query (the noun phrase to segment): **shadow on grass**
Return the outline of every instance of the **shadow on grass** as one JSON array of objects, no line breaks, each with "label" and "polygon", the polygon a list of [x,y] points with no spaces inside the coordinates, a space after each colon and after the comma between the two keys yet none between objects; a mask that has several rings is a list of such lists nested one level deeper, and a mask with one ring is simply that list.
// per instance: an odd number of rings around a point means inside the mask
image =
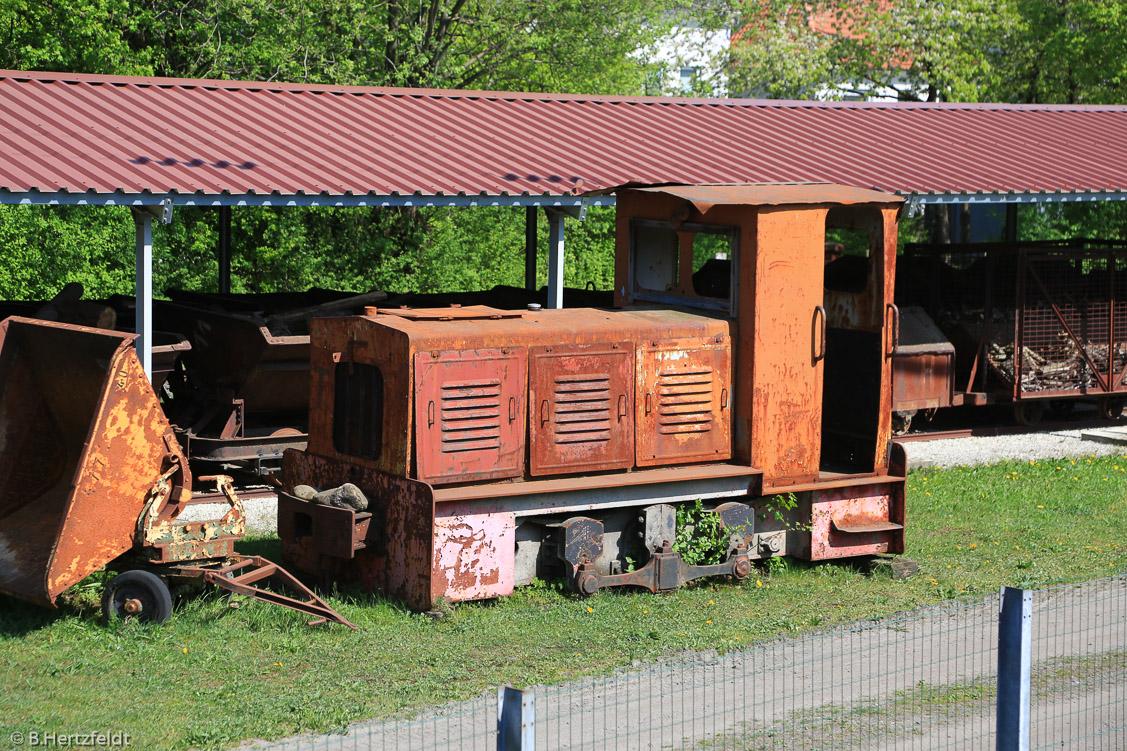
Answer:
[{"label": "shadow on grass", "polygon": [[30,603],[5,595],[0,595],[0,637],[20,637],[48,626],[67,617],[96,618],[98,613],[96,608],[92,610],[88,605],[82,604],[76,605],[61,600],[57,609],[51,609]]}]

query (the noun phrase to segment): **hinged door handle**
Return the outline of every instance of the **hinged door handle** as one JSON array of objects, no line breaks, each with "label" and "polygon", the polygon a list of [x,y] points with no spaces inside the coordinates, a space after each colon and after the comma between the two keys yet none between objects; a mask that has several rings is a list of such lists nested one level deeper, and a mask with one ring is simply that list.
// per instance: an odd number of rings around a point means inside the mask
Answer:
[{"label": "hinged door handle", "polygon": [[647,391],[645,398],[645,414],[648,415],[652,412],[652,393]]},{"label": "hinged door handle", "polygon": [[549,401],[545,399],[542,401],[541,408],[541,426],[544,426],[548,422],[550,418],[549,411]]},{"label": "hinged door handle", "polygon": [[618,414],[617,416],[619,421],[626,417],[626,395],[620,395],[618,399]]},{"label": "hinged door handle", "polygon": [[509,422],[512,423],[516,421],[517,413],[517,405],[515,397],[511,396],[509,400]]},{"label": "hinged door handle", "polygon": [[728,391],[725,387],[721,392],[720,403],[720,407],[723,411],[723,409],[727,409],[728,405]]},{"label": "hinged door handle", "polygon": [[435,422],[435,402],[432,400],[430,400],[427,407],[428,427],[432,427]]},{"label": "hinged door handle", "polygon": [[891,328],[892,332],[891,341],[891,348],[888,354],[890,356],[895,353],[899,343],[900,323],[900,315],[898,307],[893,303],[888,303],[886,308],[892,312]]},{"label": "hinged door handle", "polygon": [[825,308],[821,305],[815,306],[815,315],[820,321],[819,331],[820,341],[816,350],[814,358],[815,362],[823,359],[826,355],[827,314]]}]

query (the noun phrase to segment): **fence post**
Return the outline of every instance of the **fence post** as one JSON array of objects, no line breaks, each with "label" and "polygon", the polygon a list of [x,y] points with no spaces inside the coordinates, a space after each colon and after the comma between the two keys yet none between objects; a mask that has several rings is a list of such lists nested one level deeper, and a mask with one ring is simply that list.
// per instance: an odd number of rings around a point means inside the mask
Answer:
[{"label": "fence post", "polygon": [[529,691],[524,691],[508,686],[498,688],[498,706],[497,747],[498,751],[534,751],[535,742],[534,709],[534,694]]},{"label": "fence post", "polygon": [[1003,586],[1000,591],[1000,610],[998,640],[997,751],[1029,751],[1032,599],[1032,592]]}]

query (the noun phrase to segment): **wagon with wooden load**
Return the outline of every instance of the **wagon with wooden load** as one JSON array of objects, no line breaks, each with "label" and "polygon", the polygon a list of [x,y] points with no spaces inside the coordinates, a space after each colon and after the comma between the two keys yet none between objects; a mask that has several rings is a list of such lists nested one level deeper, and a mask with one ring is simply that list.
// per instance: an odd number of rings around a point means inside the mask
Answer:
[{"label": "wagon with wooden load", "polygon": [[915,329],[926,333],[925,340],[905,346],[904,336],[894,359],[896,398],[893,410],[902,425],[918,411],[963,405],[1011,404],[1018,421],[1029,426],[1040,421],[1047,407],[1059,415],[1068,415],[1079,400],[1094,402],[1103,418],[1119,417],[1127,394],[1127,246],[1088,239],[1034,243],[987,243],[956,245],[908,245],[901,261],[900,301],[915,303],[914,316],[925,324]]}]

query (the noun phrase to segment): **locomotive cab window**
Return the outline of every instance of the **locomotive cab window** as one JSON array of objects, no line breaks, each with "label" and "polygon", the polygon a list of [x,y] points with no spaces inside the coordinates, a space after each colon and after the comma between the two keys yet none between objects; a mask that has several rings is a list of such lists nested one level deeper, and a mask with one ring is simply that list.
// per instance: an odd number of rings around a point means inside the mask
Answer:
[{"label": "locomotive cab window", "polygon": [[[842,207],[829,211],[825,236],[825,258],[824,285],[827,290],[846,293],[861,293],[867,289],[870,276],[872,248],[879,241],[879,237],[874,238],[868,225],[874,219],[879,220],[879,215],[872,216],[863,211]],[[876,227],[881,227],[878,220]]]},{"label": "locomotive cab window", "polygon": [[631,225],[631,240],[630,273],[633,300],[664,303],[729,312],[735,310],[735,276],[738,234],[735,228],[716,225],[684,224],[674,229],[664,222],[649,220],[634,220]]},{"label": "locomotive cab window", "polygon": [[383,407],[384,399],[384,379],[380,369],[373,365],[349,362],[342,362],[335,365],[334,385],[333,442],[335,449],[344,454],[367,459],[378,459],[382,448]]}]

